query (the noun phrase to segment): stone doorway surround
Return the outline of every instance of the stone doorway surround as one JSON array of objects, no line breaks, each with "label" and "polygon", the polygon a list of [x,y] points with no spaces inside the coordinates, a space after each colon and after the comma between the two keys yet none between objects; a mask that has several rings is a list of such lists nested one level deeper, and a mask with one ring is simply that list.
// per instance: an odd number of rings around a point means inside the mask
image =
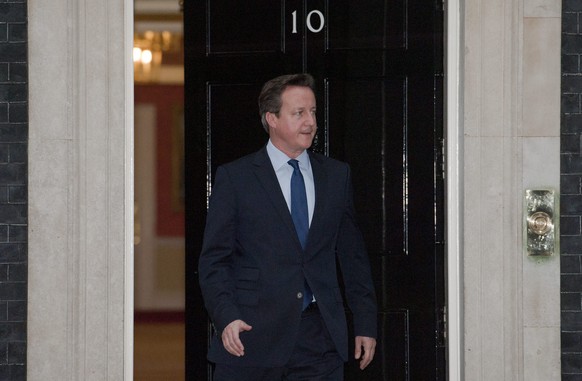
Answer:
[{"label": "stone doorway surround", "polygon": [[30,135],[29,142],[29,278],[27,380],[132,380],[133,338],[133,71],[132,63],[133,0],[33,0],[28,2],[29,10]]},{"label": "stone doorway surround", "polygon": [[[448,265],[449,380],[556,380],[560,379],[559,257],[537,262],[523,255],[521,236],[522,193],[527,187],[552,186],[559,189],[560,29],[560,0],[447,0],[447,65]],[[133,304],[133,83],[131,63],[133,0],[30,0],[29,5],[29,97],[30,111],[29,166],[29,281],[27,380],[132,380]],[[542,150],[547,157],[543,160],[536,154]]]},{"label": "stone doorway surround", "polygon": [[560,380],[560,252],[548,258],[529,257],[524,253],[523,234],[523,197],[526,189],[560,188],[560,86],[561,0],[459,0],[460,19],[459,40],[459,99],[457,112],[459,128],[453,140],[458,140],[458,155],[450,154],[450,160],[459,160],[459,172],[458,183],[458,201],[459,238],[460,307],[459,311],[460,353],[459,379],[476,381],[487,380],[520,380],[535,381]]}]

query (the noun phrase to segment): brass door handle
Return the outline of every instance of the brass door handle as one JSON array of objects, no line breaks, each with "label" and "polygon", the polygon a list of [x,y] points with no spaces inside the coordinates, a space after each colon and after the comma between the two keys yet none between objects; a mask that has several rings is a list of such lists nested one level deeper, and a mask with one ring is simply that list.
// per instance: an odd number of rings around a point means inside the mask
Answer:
[{"label": "brass door handle", "polygon": [[524,245],[529,256],[550,256],[557,252],[558,238],[557,232],[558,222],[558,211],[556,207],[556,201],[555,191],[551,189],[539,189],[537,190],[526,190],[524,204]]},{"label": "brass door handle", "polygon": [[527,217],[527,221],[528,229],[534,233],[538,235],[543,235],[549,233],[553,227],[553,223],[549,214],[543,211],[535,212]]}]

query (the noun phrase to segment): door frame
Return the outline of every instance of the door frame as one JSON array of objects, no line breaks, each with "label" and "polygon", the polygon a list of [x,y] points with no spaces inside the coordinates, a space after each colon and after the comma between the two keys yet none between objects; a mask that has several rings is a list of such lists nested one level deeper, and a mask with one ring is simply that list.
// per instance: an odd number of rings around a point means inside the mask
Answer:
[{"label": "door frame", "polygon": [[133,156],[133,0],[108,0],[97,9],[95,0],[55,2],[41,1],[26,1],[28,58],[28,90],[24,96],[28,102],[28,242],[23,251],[27,256],[26,376],[28,380],[53,379],[133,379],[133,193],[134,189]]},{"label": "door frame", "polygon": [[[447,0],[445,4],[445,116],[446,162],[446,239],[447,245],[446,249],[447,261],[446,273],[447,289],[446,297],[447,315],[447,335],[448,339],[447,358],[448,381],[459,381],[463,379],[462,374],[462,274],[461,270],[462,258],[462,239],[463,175],[460,160],[463,148],[462,131],[462,79],[461,72],[462,58],[460,48],[462,26],[461,9],[461,0]],[[133,288],[128,285],[133,284],[133,275],[129,270],[126,274],[125,311],[133,311]],[[133,348],[133,340],[124,340],[126,358],[131,359]],[[126,183],[131,190],[133,184],[133,172],[127,171]],[[132,362],[126,361],[126,376],[131,374]],[[126,324],[126,337],[133,332],[131,324]],[[133,25],[132,19],[126,18],[126,28]],[[126,239],[130,244],[133,240],[133,235],[127,234]],[[133,228],[132,223],[128,218],[126,229]],[[128,263],[133,263],[133,252],[128,257]],[[131,61],[132,54],[126,54],[127,60]],[[126,124],[126,128],[133,129],[132,125]]]},{"label": "door frame", "polygon": [[445,250],[447,259],[446,271],[447,341],[447,365],[449,381],[459,381],[463,379],[462,354],[462,297],[463,292],[462,265],[462,247],[463,175],[460,159],[463,151],[462,115],[462,79],[461,70],[462,66],[461,45],[462,35],[461,0],[446,0],[445,5],[445,51],[444,55],[445,63],[445,94],[444,99],[445,111],[446,171],[446,208],[446,246]]}]

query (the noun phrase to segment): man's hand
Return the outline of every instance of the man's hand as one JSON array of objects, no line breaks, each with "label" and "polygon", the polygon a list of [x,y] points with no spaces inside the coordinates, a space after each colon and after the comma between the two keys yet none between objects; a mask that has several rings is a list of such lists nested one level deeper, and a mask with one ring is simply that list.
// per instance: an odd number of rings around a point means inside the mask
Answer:
[{"label": "man's hand", "polygon": [[360,359],[360,369],[362,370],[366,368],[370,363],[374,357],[376,344],[376,339],[370,337],[360,336],[355,336],[355,358],[356,360]]},{"label": "man's hand", "polygon": [[222,341],[225,348],[229,353],[238,357],[243,356],[244,354],[244,347],[239,337],[240,333],[244,331],[250,331],[252,327],[241,320],[235,320],[226,326],[222,333]]}]

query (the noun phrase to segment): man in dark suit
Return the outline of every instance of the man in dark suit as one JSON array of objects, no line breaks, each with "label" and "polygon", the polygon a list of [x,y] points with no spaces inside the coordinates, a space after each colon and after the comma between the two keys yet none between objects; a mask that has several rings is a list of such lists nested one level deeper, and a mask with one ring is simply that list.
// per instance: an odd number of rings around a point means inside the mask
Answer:
[{"label": "man in dark suit", "polygon": [[343,380],[343,362],[348,360],[347,327],[343,299],[338,281],[336,258],[339,262],[348,305],[353,315],[355,338],[355,356],[362,370],[373,360],[376,343],[377,307],[367,254],[361,234],[356,225],[354,214],[350,170],[347,164],[308,151],[316,132],[314,81],[309,74],[279,76],[265,84],[259,97],[259,109],[263,124],[270,136],[267,145],[261,150],[218,168],[211,194],[203,245],[199,263],[200,283],[206,306],[217,333],[212,340],[208,357],[215,365],[215,381],[240,380]]}]

